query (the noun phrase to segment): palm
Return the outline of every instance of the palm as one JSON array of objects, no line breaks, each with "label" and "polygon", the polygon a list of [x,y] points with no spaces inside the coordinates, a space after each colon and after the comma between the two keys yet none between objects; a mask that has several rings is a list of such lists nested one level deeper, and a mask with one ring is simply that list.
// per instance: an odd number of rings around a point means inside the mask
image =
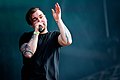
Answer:
[{"label": "palm", "polygon": [[56,3],[55,5],[55,9],[56,10],[52,9],[52,13],[55,20],[56,21],[60,20],[61,18],[61,9],[58,3]]}]

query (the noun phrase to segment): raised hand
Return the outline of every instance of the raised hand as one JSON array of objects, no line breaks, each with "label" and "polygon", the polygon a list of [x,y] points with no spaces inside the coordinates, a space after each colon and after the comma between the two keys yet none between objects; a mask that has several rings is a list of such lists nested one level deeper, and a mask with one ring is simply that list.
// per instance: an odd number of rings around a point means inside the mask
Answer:
[{"label": "raised hand", "polygon": [[58,3],[55,4],[55,9],[56,10],[52,9],[52,14],[56,22],[58,22],[61,18],[61,9]]}]

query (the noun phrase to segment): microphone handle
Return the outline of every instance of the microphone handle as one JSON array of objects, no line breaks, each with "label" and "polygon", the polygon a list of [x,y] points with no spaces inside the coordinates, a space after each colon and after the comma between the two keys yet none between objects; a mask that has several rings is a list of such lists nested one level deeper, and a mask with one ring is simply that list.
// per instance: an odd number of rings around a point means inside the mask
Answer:
[{"label": "microphone handle", "polygon": [[39,25],[39,26],[39,30],[41,33],[42,29],[41,25]]}]

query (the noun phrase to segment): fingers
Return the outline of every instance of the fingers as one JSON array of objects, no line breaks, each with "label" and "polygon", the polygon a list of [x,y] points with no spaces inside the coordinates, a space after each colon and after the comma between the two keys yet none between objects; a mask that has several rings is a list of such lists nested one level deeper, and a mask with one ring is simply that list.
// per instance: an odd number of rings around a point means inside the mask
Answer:
[{"label": "fingers", "polygon": [[56,13],[55,12],[54,9],[50,9],[52,10],[52,14]]},{"label": "fingers", "polygon": [[55,4],[56,8],[60,9],[60,7],[58,3]]},{"label": "fingers", "polygon": [[55,4],[55,9],[56,13],[58,13],[62,10],[61,9],[58,3]]},{"label": "fingers", "polygon": [[33,26],[37,31],[39,29],[39,25],[43,26],[43,24],[41,23],[34,23]]},{"label": "fingers", "polygon": [[52,13],[57,13],[57,14],[61,12],[61,9],[58,3],[55,4],[55,9],[56,10],[52,9]]}]

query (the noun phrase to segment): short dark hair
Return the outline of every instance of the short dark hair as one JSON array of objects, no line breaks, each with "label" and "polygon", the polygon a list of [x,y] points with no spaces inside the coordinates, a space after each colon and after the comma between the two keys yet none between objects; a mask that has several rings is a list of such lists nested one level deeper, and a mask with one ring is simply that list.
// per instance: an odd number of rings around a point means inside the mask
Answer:
[{"label": "short dark hair", "polygon": [[28,24],[31,25],[32,25],[31,20],[31,15],[38,10],[41,10],[39,8],[33,7],[31,8],[30,8],[26,14],[26,17],[25,17]]}]

